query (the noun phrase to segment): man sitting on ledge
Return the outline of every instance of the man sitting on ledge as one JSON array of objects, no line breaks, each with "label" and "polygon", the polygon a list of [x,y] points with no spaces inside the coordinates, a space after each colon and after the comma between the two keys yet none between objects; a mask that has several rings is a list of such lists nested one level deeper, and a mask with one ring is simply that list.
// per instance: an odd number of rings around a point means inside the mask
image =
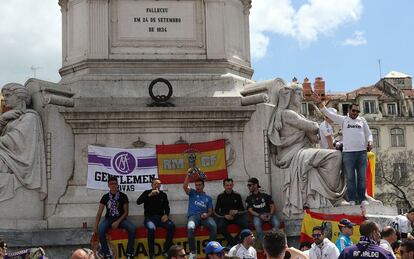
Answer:
[{"label": "man sitting on ledge", "polygon": [[[131,259],[134,258],[134,250],[135,230],[136,226],[131,222],[127,220],[129,209],[129,203],[128,196],[118,190],[118,179],[114,176],[110,176],[108,179],[109,192],[102,196],[97,213],[93,233],[99,235],[99,239],[105,259],[113,259],[112,255],[110,254],[106,238],[106,233],[110,228],[115,229],[119,227],[127,230],[128,234],[127,255],[127,259]],[[105,219],[99,224],[104,207],[106,207]]]},{"label": "man sitting on ledge", "polygon": [[201,225],[205,226],[209,229],[210,235],[210,240],[216,240],[217,226],[212,216],[213,210],[212,198],[204,192],[204,180],[198,178],[195,182],[195,189],[190,188],[189,183],[189,179],[192,174],[193,168],[190,168],[186,177],[183,184],[183,188],[185,192],[189,197],[188,208],[188,221],[187,225],[188,239],[190,250],[190,259],[196,258],[197,251],[196,250],[195,230],[197,226]]}]

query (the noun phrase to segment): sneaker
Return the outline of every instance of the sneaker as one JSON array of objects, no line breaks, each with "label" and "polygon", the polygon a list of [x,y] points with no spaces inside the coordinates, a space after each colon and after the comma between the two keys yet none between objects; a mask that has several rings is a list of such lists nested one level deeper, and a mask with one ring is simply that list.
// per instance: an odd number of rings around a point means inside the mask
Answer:
[{"label": "sneaker", "polygon": [[369,206],[369,202],[367,200],[363,200],[361,203],[361,205],[367,206],[368,204]]},{"label": "sneaker", "polygon": [[191,252],[190,251],[189,258],[190,259],[196,259],[197,258],[197,254],[194,252],[195,253]]},{"label": "sneaker", "polygon": [[356,202],[354,201],[349,201],[349,205],[351,206],[355,206],[356,204]]}]

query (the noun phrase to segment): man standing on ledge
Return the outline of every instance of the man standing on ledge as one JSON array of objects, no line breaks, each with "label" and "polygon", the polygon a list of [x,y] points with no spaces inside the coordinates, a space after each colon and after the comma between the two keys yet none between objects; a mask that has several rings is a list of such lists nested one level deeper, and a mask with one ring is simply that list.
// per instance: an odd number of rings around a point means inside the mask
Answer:
[{"label": "man standing on ledge", "polygon": [[366,189],[367,152],[367,151],[371,151],[373,140],[372,134],[367,122],[364,118],[359,116],[360,110],[358,104],[352,102],[347,116],[338,115],[328,110],[325,106],[320,97],[314,94],[313,97],[315,103],[323,114],[342,127],[343,142],[342,165],[347,181],[347,195],[351,206],[361,203],[363,205],[369,205],[365,195]]},{"label": "man standing on ledge", "polygon": [[[112,255],[110,254],[106,238],[106,233],[110,228],[115,229],[119,227],[128,231],[127,259],[131,259],[134,258],[134,248],[135,232],[136,226],[131,222],[127,220],[129,209],[129,203],[128,196],[118,190],[118,181],[116,176],[109,176],[108,181],[109,192],[102,196],[97,213],[93,232],[99,236],[99,239],[105,259],[113,259]],[[105,219],[99,224],[104,207],[106,207]]]},{"label": "man standing on ledge", "polygon": [[268,222],[272,224],[274,230],[278,230],[280,224],[278,219],[276,215],[276,207],[273,200],[271,196],[265,193],[260,192],[259,188],[260,188],[259,182],[257,178],[250,178],[247,185],[251,194],[246,198],[246,204],[248,211],[253,217],[253,223],[255,227],[257,238],[259,243],[262,243],[263,239],[263,234],[262,225],[264,222]]},{"label": "man standing on ledge", "polygon": [[154,259],[154,244],[156,227],[162,227],[167,230],[167,234],[164,245],[162,253],[166,255],[171,245],[175,230],[175,225],[169,218],[170,209],[167,194],[160,189],[161,185],[161,181],[157,178],[154,178],[151,185],[152,189],[144,191],[137,200],[138,205],[144,203],[144,225],[148,231],[148,235],[147,237],[148,241],[149,255],[150,259]]},{"label": "man standing on ledge", "polygon": [[231,178],[223,179],[224,192],[218,195],[216,204],[215,209],[215,213],[217,217],[217,224],[219,230],[227,241],[228,246],[233,246],[237,244],[238,236],[234,238],[232,236],[227,230],[228,225],[235,224],[240,227],[241,230],[248,228],[247,218],[242,199],[240,194],[233,191],[233,181]]},{"label": "man standing on ledge", "polygon": [[210,241],[216,240],[217,227],[215,222],[212,217],[213,209],[212,198],[204,192],[204,180],[198,178],[195,182],[195,189],[190,188],[189,183],[189,179],[192,174],[194,169],[190,168],[186,176],[183,184],[183,188],[185,192],[189,197],[188,208],[188,224],[187,222],[188,239],[190,251],[190,259],[196,258],[197,253],[196,249],[195,230],[197,226],[201,225],[205,226],[209,229],[210,235]]}]

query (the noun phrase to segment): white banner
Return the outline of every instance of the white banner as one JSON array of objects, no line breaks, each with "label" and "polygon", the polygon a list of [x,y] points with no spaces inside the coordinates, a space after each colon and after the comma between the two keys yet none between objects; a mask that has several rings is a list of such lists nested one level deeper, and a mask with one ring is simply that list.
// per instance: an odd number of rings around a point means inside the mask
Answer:
[{"label": "white banner", "polygon": [[108,190],[107,180],[109,175],[113,175],[118,177],[119,189],[121,191],[138,191],[140,192],[151,188],[151,182],[153,178],[158,178],[156,152],[156,148],[123,149],[103,147],[88,145],[88,167],[87,188],[91,189]]}]

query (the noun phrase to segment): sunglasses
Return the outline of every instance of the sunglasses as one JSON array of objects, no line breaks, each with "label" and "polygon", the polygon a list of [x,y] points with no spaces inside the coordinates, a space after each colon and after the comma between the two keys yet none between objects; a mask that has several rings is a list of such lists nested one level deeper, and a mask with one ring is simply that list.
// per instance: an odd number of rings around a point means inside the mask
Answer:
[{"label": "sunglasses", "polygon": [[360,110],[354,109],[350,110],[355,113],[360,113]]},{"label": "sunglasses", "polygon": [[318,238],[323,235],[321,234],[312,234],[312,237],[314,238]]}]

